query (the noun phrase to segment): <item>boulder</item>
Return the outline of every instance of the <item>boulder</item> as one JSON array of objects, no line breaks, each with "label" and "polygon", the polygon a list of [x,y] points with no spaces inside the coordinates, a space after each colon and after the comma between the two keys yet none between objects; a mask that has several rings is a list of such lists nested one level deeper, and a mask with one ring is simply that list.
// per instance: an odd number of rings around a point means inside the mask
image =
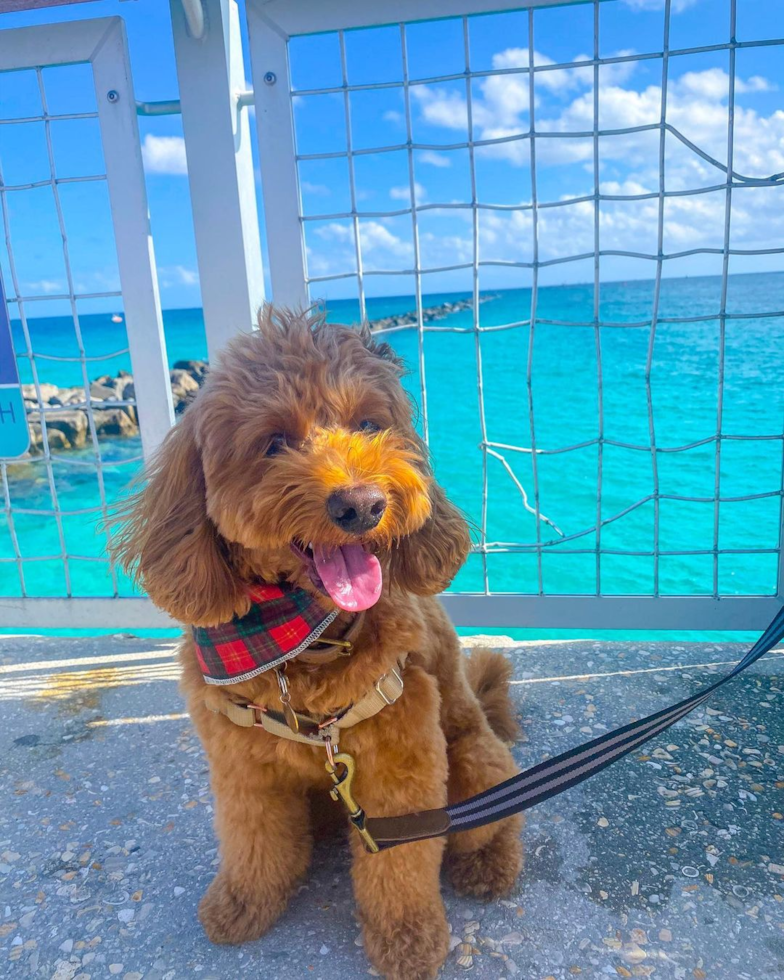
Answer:
[{"label": "boulder", "polygon": [[113,408],[109,409],[97,409],[93,411],[97,436],[125,437],[135,435],[138,431],[137,425],[124,408]]},{"label": "boulder", "polygon": [[209,364],[202,360],[184,359],[176,362],[173,367],[174,371],[182,370],[187,372],[200,386],[204,381],[209,371]]},{"label": "boulder", "polygon": [[[56,385],[48,383],[42,383],[39,385],[43,402],[48,404],[51,398],[58,395],[60,390]],[[38,400],[35,384],[26,384],[21,386],[23,397],[26,401],[35,403],[37,406]]]},{"label": "boulder", "polygon": [[187,370],[174,368],[170,373],[171,386],[174,405],[176,413],[182,413],[199,391],[199,383]]},{"label": "boulder", "polygon": [[86,398],[84,388],[80,387],[73,387],[60,389],[58,397],[62,405],[86,404]]},{"label": "boulder", "polygon": [[124,377],[118,377],[115,389],[120,400],[131,400],[135,398],[135,388],[133,376],[127,375]]},{"label": "boulder", "polygon": [[78,448],[84,446],[88,439],[89,429],[86,413],[80,410],[63,410],[53,413],[46,413],[45,417],[48,430],[57,430],[63,433],[71,447]]},{"label": "boulder", "polygon": [[109,383],[103,383],[103,379],[91,383],[90,387],[90,394],[91,398],[100,401],[115,400],[117,396],[113,379],[108,379]]},{"label": "boulder", "polygon": [[[71,446],[66,436],[61,430],[53,428],[47,428],[47,439],[50,450],[56,451],[69,449]],[[31,454],[40,454],[42,450],[43,440],[41,424],[38,422],[31,422],[29,427],[30,431],[30,450]]]}]

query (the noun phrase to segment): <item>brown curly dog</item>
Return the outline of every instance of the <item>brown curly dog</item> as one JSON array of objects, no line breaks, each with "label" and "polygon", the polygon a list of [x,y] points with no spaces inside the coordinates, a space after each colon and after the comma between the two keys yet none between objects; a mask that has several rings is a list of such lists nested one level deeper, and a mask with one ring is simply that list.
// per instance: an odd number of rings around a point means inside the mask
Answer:
[{"label": "brown curly dog", "polygon": [[[345,554],[355,609],[369,605],[352,655],[315,667],[291,659],[286,672],[293,708],[321,718],[357,701],[405,654],[404,692],[395,703],[341,734],[340,749],[351,753],[357,762],[356,797],[370,816],[396,815],[464,800],[517,772],[506,744],[517,730],[508,698],[509,665],[498,655],[487,653],[465,658],[436,594],[447,586],[465,560],[471,542],[465,522],[432,476],[425,449],[412,426],[412,408],[401,384],[402,365],[388,345],[374,343],[369,331],[325,324],[322,317],[266,308],[260,314],[258,332],[235,338],[180,423],[170,432],[141,489],[129,502],[115,550],[126,568],[133,569],[155,603],[189,626],[216,626],[248,613],[252,584],[287,582],[309,591],[326,610],[342,609],[324,636],[341,637],[355,620],[328,570],[319,583],[313,555]],[[279,705],[278,681],[271,669],[244,683],[217,688],[205,684],[189,630],[181,646],[182,685],[191,717],[208,754],[222,864],[200,905],[200,919],[209,938],[216,943],[238,943],[259,938],[281,915],[311,859],[313,829],[331,804],[323,749],[279,738],[260,728],[240,728],[208,706],[211,698],[227,696],[270,706]],[[386,978],[413,980],[434,976],[448,953],[449,933],[438,882],[443,857],[458,892],[489,898],[509,893],[522,866],[520,816],[467,832],[406,844],[372,855],[351,831],[353,883],[369,959]],[[356,507],[335,511],[334,500],[347,490]],[[364,575],[351,579],[357,561]]]}]

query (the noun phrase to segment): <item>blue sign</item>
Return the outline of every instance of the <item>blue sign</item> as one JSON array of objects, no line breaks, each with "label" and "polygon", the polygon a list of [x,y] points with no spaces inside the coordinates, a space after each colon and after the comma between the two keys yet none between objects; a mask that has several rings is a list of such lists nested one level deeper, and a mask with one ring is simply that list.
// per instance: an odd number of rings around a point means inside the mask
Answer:
[{"label": "blue sign", "polygon": [[25,407],[20,385],[7,305],[1,277],[0,278],[0,458],[15,458],[21,456],[27,452],[30,440]]}]

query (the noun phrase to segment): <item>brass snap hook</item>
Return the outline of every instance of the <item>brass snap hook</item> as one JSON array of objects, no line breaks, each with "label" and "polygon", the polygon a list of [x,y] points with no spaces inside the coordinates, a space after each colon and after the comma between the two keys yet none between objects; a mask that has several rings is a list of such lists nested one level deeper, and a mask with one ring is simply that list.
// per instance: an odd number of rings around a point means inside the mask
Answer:
[{"label": "brass snap hook", "polygon": [[[333,782],[334,786],[330,793],[331,798],[335,801],[340,801],[346,809],[351,823],[359,833],[365,847],[371,854],[379,852],[379,847],[367,829],[365,812],[354,799],[352,791],[352,784],[355,773],[355,760],[350,754],[346,753],[333,754],[331,742],[326,742],[328,760],[324,765]],[[338,770],[337,765],[342,766],[342,771]]]},{"label": "brass snap hook", "polygon": [[285,665],[281,668],[275,668],[275,672],[279,687],[280,693],[280,700],[285,721],[292,732],[298,735],[300,728],[299,721],[295,711],[291,706],[290,701],[290,694],[287,682],[284,673],[285,669]]}]

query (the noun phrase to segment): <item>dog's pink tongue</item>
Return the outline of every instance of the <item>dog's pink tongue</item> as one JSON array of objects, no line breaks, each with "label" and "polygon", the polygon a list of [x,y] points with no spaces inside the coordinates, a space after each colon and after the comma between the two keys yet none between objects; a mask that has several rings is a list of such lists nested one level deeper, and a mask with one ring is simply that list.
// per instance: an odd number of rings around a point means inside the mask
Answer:
[{"label": "dog's pink tongue", "polygon": [[336,549],[313,544],[313,552],[316,568],[323,584],[335,604],[342,609],[351,612],[358,612],[369,608],[377,602],[382,589],[382,574],[380,564],[376,556],[369,553],[359,544],[345,545]]}]

